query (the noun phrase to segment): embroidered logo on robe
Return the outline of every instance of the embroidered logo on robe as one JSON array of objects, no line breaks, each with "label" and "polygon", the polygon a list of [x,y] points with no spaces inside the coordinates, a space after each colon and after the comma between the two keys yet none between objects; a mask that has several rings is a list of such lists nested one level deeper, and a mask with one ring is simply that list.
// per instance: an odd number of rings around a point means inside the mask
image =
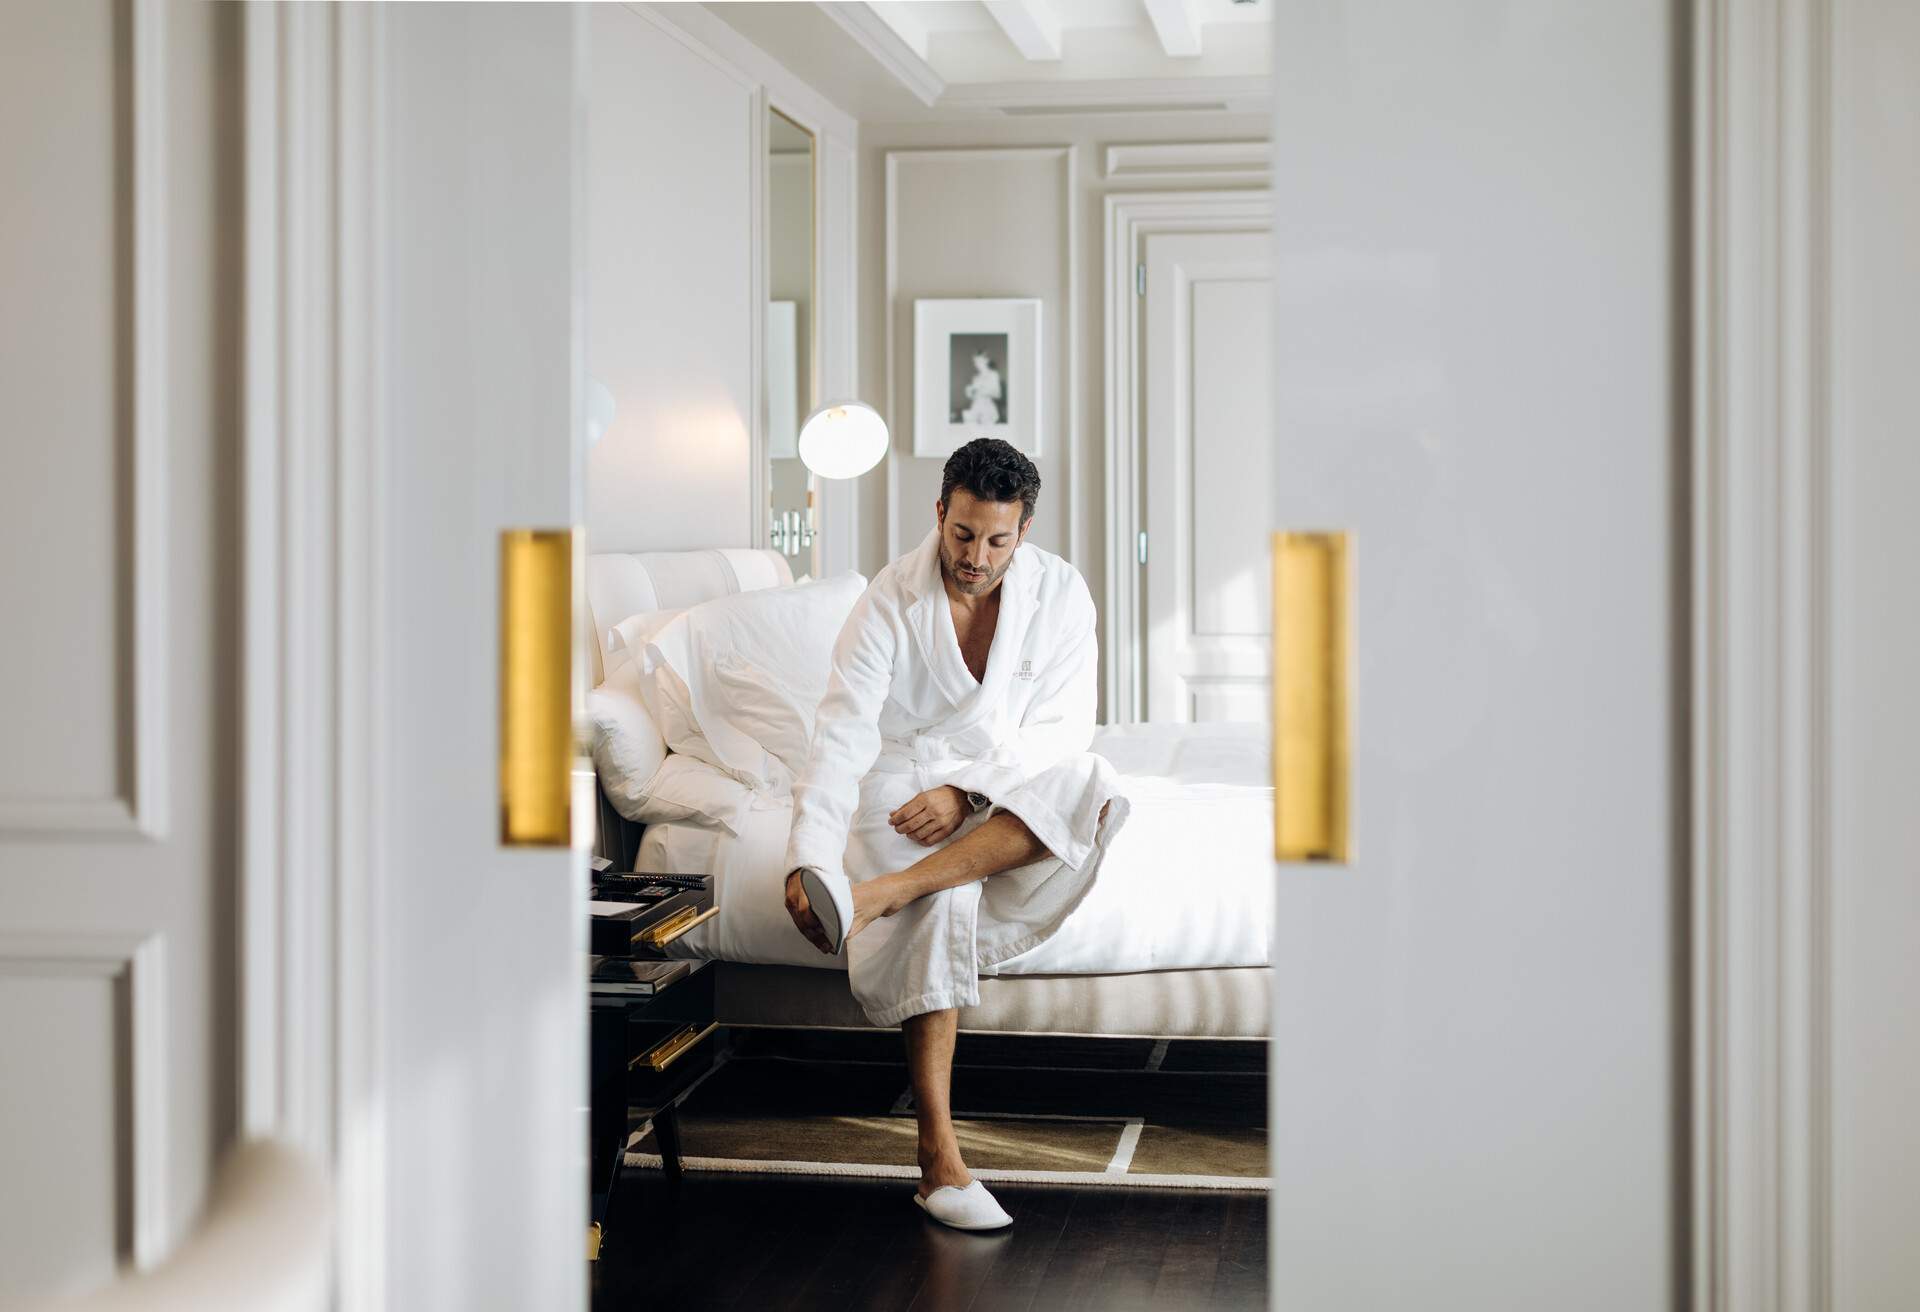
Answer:
[{"label": "embroidered logo on robe", "polygon": [[1015,674],[1016,679],[1031,680],[1036,677],[1031,660],[1023,660]]}]

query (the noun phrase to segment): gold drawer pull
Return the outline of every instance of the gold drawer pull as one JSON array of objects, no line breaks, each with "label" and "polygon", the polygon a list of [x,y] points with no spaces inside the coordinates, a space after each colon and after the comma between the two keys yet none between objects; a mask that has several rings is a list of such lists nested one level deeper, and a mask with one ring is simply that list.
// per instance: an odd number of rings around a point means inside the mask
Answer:
[{"label": "gold drawer pull", "polygon": [[630,1069],[645,1065],[656,1072],[664,1071],[718,1028],[717,1022],[710,1022],[703,1029],[689,1024],[634,1058],[630,1063]]},{"label": "gold drawer pull", "polygon": [[656,948],[665,947],[719,913],[718,906],[712,906],[702,911],[697,911],[693,908],[685,908],[643,932],[641,936],[642,941]]}]

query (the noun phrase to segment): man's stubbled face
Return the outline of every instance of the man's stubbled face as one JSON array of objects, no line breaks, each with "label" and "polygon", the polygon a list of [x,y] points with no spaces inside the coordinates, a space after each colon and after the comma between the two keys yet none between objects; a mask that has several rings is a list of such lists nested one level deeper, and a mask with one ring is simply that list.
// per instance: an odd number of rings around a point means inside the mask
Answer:
[{"label": "man's stubbled face", "polygon": [[964,489],[957,488],[951,493],[946,508],[935,507],[940,530],[939,553],[943,577],[962,595],[974,597],[984,596],[998,586],[1011,564],[1014,553],[1032,522],[1019,523],[1023,505],[1019,500],[1007,502],[980,500]]}]

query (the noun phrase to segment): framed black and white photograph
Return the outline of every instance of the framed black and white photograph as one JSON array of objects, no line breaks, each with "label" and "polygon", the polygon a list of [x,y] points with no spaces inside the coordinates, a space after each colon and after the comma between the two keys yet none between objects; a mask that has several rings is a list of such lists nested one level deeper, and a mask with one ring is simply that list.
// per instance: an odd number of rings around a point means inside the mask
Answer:
[{"label": "framed black and white photograph", "polygon": [[1040,299],[978,298],[915,301],[915,400],[914,455],[942,459],[968,441],[984,435],[1004,439],[1032,458],[1041,455],[1041,380]]}]

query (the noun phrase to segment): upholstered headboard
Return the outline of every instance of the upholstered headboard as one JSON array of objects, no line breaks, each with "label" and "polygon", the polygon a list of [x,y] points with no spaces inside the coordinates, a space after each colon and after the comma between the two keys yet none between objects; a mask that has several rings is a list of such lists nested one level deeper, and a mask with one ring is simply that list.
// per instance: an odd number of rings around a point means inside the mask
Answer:
[{"label": "upholstered headboard", "polygon": [[603,679],[608,629],[630,616],[645,611],[682,608],[723,595],[792,583],[793,579],[786,557],[773,550],[725,548],[671,552],[595,553],[586,558],[586,592],[594,638],[592,653],[592,680],[596,687]]}]

